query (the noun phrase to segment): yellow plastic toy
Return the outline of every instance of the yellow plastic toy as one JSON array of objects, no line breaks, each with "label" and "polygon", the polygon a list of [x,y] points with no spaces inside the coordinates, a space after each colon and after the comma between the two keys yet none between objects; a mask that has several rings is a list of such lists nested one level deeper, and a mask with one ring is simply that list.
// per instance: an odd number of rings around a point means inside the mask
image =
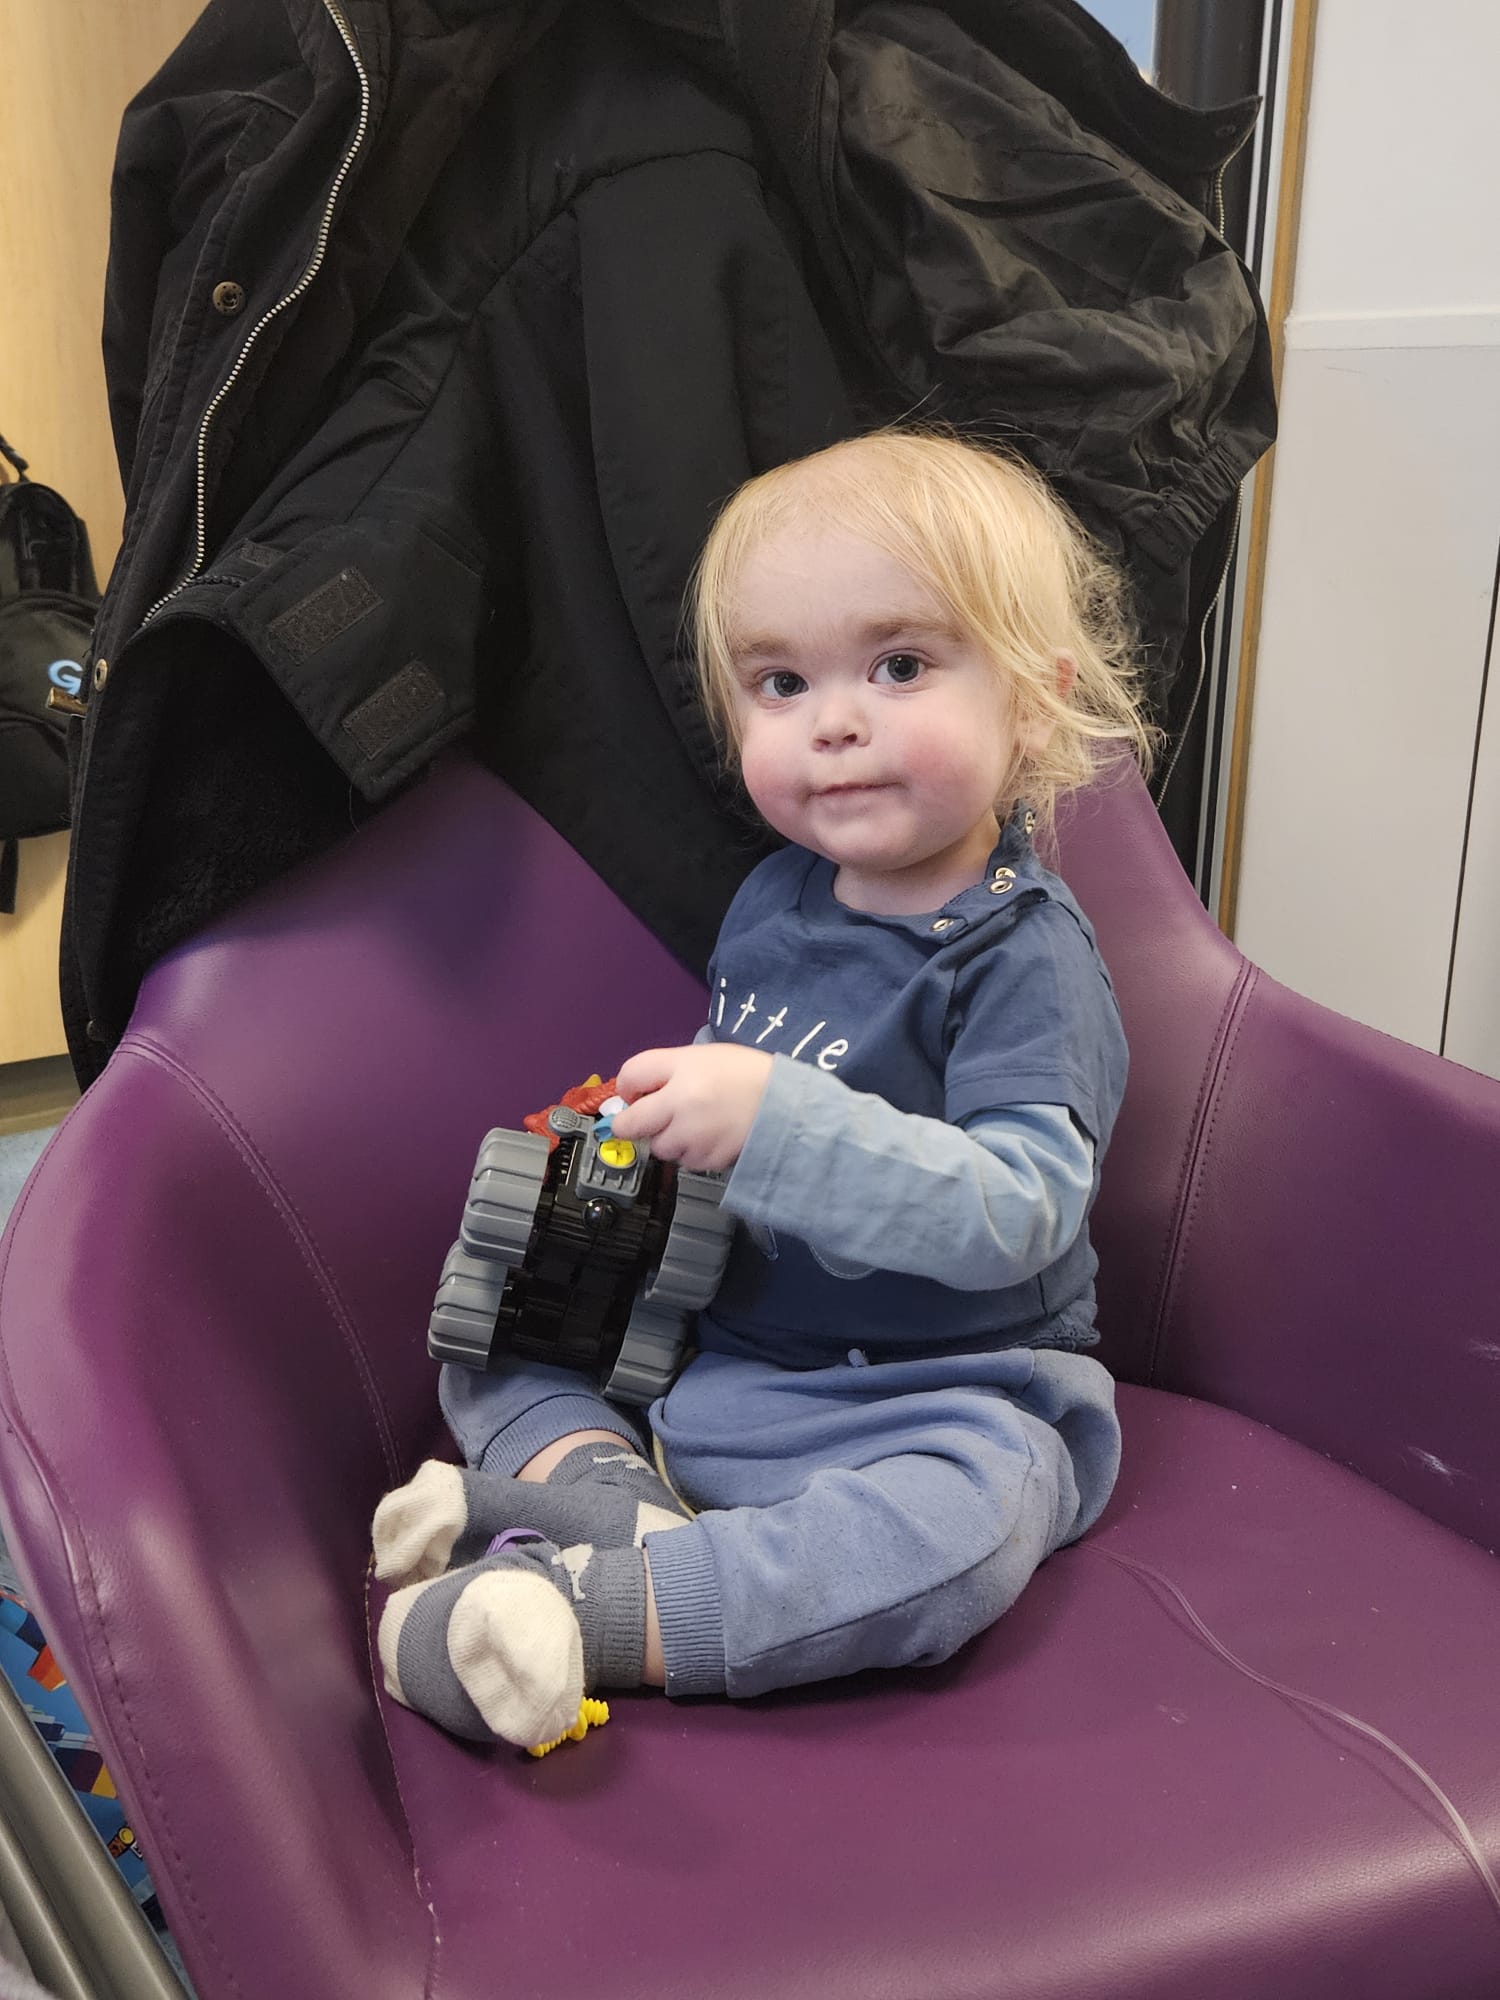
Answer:
[{"label": "yellow plastic toy", "polygon": [[529,1747],[528,1754],[535,1758],[542,1758],[567,1741],[581,1741],[591,1726],[601,1726],[610,1720],[609,1707],[606,1701],[586,1697],[582,1701],[578,1716],[571,1728],[547,1743]]}]

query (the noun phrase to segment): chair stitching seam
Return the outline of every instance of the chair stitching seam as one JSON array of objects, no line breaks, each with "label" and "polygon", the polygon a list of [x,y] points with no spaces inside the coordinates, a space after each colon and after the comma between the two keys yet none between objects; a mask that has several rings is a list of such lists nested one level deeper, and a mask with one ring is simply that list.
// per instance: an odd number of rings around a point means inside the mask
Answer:
[{"label": "chair stitching seam", "polygon": [[381,1696],[381,1680],[375,1645],[375,1631],[371,1598],[373,1560],[366,1567],[363,1592],[365,1609],[366,1649],[373,1699],[388,1757],[394,1786],[407,1836],[414,1886],[429,1916],[430,1942],[427,1967],[423,1984],[423,2000],[431,2000],[435,1993],[442,1939],[439,1925],[435,1889],[425,1875],[417,1854],[416,1839]]},{"label": "chair stitching seam", "polygon": [[1239,1005],[1216,1064],[1213,1095],[1200,1146],[1195,1149],[1193,1187],[1181,1228],[1179,1254],[1174,1261],[1173,1290],[1185,1264],[1206,1181],[1206,1166],[1225,1099],[1225,1088],[1232,1065],[1239,1035],[1245,1023],[1248,1011],[1247,1001],[1258,976],[1253,967],[1244,982]]},{"label": "chair stitching seam", "polygon": [[1174,1220],[1160,1263],[1147,1382],[1155,1384],[1175,1300],[1177,1285],[1202,1187],[1203,1167],[1211,1140],[1224,1081],[1250,993],[1259,976],[1257,969],[1246,960],[1222,1008],[1193,1115],[1190,1142],[1179,1179],[1173,1209]]}]

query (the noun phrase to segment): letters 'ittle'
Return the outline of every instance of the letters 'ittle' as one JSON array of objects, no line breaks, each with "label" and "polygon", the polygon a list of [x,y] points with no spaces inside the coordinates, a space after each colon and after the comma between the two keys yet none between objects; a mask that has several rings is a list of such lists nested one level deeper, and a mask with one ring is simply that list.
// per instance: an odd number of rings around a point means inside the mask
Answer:
[{"label": "letters 'ittle'", "polygon": [[[807,1055],[820,1069],[831,1072],[836,1071],[839,1058],[848,1053],[850,1044],[844,1038],[836,1038],[825,1043],[813,1054]],[[728,1032],[731,1039],[740,1039],[747,1023],[757,1019],[757,997],[752,991],[739,1005]],[[794,1060],[799,1059],[828,1027],[826,1020],[820,1020],[807,1030],[792,1048],[771,1051],[786,1053]],[[783,1005],[777,1012],[767,1014],[765,1025],[753,1038],[754,1046],[761,1046],[772,1034],[779,1034],[787,1024],[787,1009]],[[726,980],[720,979],[713,1012],[713,1025],[717,1028],[724,1026],[726,1012]]]}]

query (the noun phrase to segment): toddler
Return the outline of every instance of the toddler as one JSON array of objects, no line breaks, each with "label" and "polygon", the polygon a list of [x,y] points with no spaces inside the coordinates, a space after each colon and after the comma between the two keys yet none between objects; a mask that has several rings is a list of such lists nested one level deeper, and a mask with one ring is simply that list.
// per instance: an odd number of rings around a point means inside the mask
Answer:
[{"label": "toddler", "polygon": [[699,1321],[696,1353],[648,1418],[608,1404],[581,1375],[517,1359],[488,1374],[447,1366],[440,1395],[465,1468],[432,1461],[382,1502],[373,1523],[377,1575],[394,1583],[378,1644],[390,1692],[458,1735],[532,1746],[567,1731],[586,1691],[651,1683],[674,1695],[750,1695],[860,1669],[939,1663],[1007,1610],[1042,1559],[1095,1521],[1116,1478],[1119,1444],[1111,1379],[1096,1359],[1089,1211],[1125,1080],[1126,1052],[1115,1001],[1087,919],[1034,847],[1061,793],[1090,779],[1100,750],[1146,752],[1116,579],[1039,477],[1018,462],[948,437],[894,430],[843,443],[750,480],[724,507],[698,564],[690,604],[703,697],[759,813],[790,843],[752,871],[730,906],[710,968],[709,1018],[693,1045],[639,1052],[620,1069],[615,1133],[695,1170],[730,1170],[723,1204],[740,1222],[723,1286]]}]

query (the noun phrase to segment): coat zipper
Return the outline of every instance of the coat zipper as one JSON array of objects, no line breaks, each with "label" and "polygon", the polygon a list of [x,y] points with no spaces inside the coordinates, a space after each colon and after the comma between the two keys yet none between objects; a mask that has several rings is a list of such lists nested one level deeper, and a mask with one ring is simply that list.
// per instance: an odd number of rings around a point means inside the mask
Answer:
[{"label": "coat zipper", "polygon": [[207,453],[213,421],[241,375],[252,348],[265,328],[305,294],[317,277],[324,261],[336,210],[344,185],[368,135],[372,94],[370,80],[339,0],[320,0],[334,24],[356,70],[360,88],[360,109],[356,131],[335,176],[324,208],[310,262],[293,288],[260,318],[243,343],[230,372],[206,408],[199,427],[196,454],[196,503],[194,560],[187,574],[145,613],[143,627],[198,578],[206,558],[207,528]]},{"label": "coat zipper", "polygon": [[1207,636],[1208,626],[1220,606],[1225,584],[1237,549],[1242,513],[1242,490],[1237,490],[1233,520],[1223,559],[1211,599],[1200,623],[1198,635],[1199,665],[1193,693],[1187,713],[1181,725],[1165,772],[1153,793],[1155,805],[1161,807],[1174,776],[1205,685],[1208,660]]},{"label": "coat zipper", "polygon": [[1211,185],[1212,218],[1216,232],[1222,239],[1225,235],[1225,212],[1223,196],[1224,183],[1228,168],[1232,165],[1254,134],[1260,116],[1257,112],[1257,117],[1235,145],[1230,153],[1216,168]]},{"label": "coat zipper", "polygon": [[1235,152],[1216,169],[1211,189],[1216,233],[1222,238],[1225,231],[1225,211],[1223,197],[1223,189],[1227,167],[1237,155],[1241,147],[1236,147]]}]

